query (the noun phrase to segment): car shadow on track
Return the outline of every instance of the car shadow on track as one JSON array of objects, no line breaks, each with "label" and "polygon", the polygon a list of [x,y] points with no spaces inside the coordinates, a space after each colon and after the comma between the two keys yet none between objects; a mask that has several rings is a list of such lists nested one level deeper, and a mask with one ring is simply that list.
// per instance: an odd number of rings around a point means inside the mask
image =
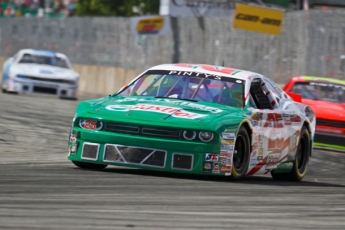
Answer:
[{"label": "car shadow on track", "polygon": [[[345,188],[345,185],[336,184],[332,183],[328,183],[313,181],[303,181],[299,182],[283,181],[277,181],[270,177],[251,176],[245,177],[239,180],[233,180],[229,177],[212,176],[187,174],[166,172],[141,169],[124,168],[110,167],[98,172],[109,173],[128,174],[132,175],[161,177],[177,179],[188,180],[197,180],[202,181],[213,182],[241,184],[253,184],[275,186],[288,186],[311,187],[340,187]],[[95,171],[93,170],[74,168],[80,170]]]}]

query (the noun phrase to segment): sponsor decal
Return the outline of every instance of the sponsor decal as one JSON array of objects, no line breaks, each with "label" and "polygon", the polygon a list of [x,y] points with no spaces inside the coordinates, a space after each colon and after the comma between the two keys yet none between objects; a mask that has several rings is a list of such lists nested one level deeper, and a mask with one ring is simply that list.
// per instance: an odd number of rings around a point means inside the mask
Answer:
[{"label": "sponsor decal", "polygon": [[262,119],[263,114],[261,113],[253,113],[252,116],[252,120],[254,120],[258,121]]},{"label": "sponsor decal", "polygon": [[250,162],[250,166],[252,167],[256,165],[257,163],[257,159],[251,159]]},{"label": "sponsor decal", "polygon": [[[173,100],[166,98],[153,99],[137,98],[123,98],[125,99],[120,99],[116,101],[119,102],[131,102],[136,101],[144,103],[151,102],[163,102],[171,104],[174,104],[174,106],[183,106],[194,109],[197,109],[210,112],[213,113],[219,113],[224,111],[222,110],[214,107],[202,105],[195,103],[188,102],[184,102]],[[118,105],[121,108],[126,108],[128,111],[128,106]],[[114,108],[116,108],[116,105],[114,105]]]},{"label": "sponsor decal", "polygon": [[226,140],[222,139],[224,140],[221,140],[221,143],[224,144],[234,145],[234,139]]},{"label": "sponsor decal", "polygon": [[71,152],[74,153],[76,150],[76,144],[72,144],[71,148]]},{"label": "sponsor decal", "polygon": [[206,115],[199,114],[186,111],[180,108],[166,106],[156,105],[142,104],[138,104],[134,106],[128,106],[110,105],[106,107],[106,109],[114,111],[127,111],[132,110],[143,111],[147,111],[161,113],[168,114],[172,116],[173,117],[190,119],[194,119],[206,116]]},{"label": "sponsor decal", "polygon": [[[177,63],[179,64],[174,64],[174,66],[178,66],[188,68],[196,69],[200,68],[206,70],[214,72],[216,72],[224,74],[231,74],[238,71],[237,69],[227,68],[229,67],[216,66],[204,64],[199,65],[195,65],[183,63]],[[195,76],[205,76],[205,78],[211,78],[216,75],[210,74],[196,73],[194,74],[199,74]],[[227,77],[225,77],[225,79],[233,81],[235,84],[235,80],[238,80],[236,79],[231,79]],[[243,84],[243,82],[240,83]],[[178,71],[173,71],[176,72]],[[179,71],[182,72],[184,71]],[[189,75],[192,76],[194,75]],[[221,77],[220,75],[219,77]]]},{"label": "sponsor decal", "polygon": [[222,133],[222,139],[225,140],[234,140],[235,138],[235,134],[233,133],[224,133],[226,132]]},{"label": "sponsor decal", "polygon": [[255,158],[257,155],[257,150],[254,150],[251,155],[251,158]]},{"label": "sponsor decal", "polygon": [[219,158],[219,155],[217,154],[206,154],[205,161],[207,161],[218,162]]},{"label": "sponsor decal", "polygon": [[220,151],[223,152],[233,152],[234,150],[234,145],[225,144],[221,144],[221,146],[219,147],[221,147]]},{"label": "sponsor decal", "polygon": [[213,113],[219,113],[224,111],[220,109],[218,109],[214,107],[207,106],[194,103],[186,102],[172,101],[172,103],[176,103],[182,106],[186,106],[190,108],[204,110],[202,111],[207,111]]},{"label": "sponsor decal", "polygon": [[252,126],[259,126],[259,122],[255,120],[251,121]]},{"label": "sponsor decal", "polygon": [[229,145],[229,151],[232,152],[234,151],[234,145]]},{"label": "sponsor decal", "polygon": [[339,135],[343,134],[342,130],[334,129],[330,128],[326,128],[317,126],[316,128],[316,132],[318,132],[328,134],[341,134]]},{"label": "sponsor decal", "polygon": [[229,157],[232,155],[228,152],[220,152],[220,157]]},{"label": "sponsor decal", "polygon": [[272,169],[276,167],[279,162],[280,157],[281,153],[270,153],[267,158],[266,165],[266,169]]},{"label": "sponsor decal", "polygon": [[297,144],[297,135],[295,134],[291,136],[289,140],[288,152],[294,152],[296,150]]},{"label": "sponsor decal", "polygon": [[203,172],[210,173],[212,172],[212,163],[210,162],[204,162],[203,167]]},{"label": "sponsor decal", "polygon": [[221,165],[224,166],[231,166],[232,162],[231,163],[231,158],[229,157],[221,157],[220,160]]},{"label": "sponsor decal", "polygon": [[217,162],[216,161],[213,165],[212,173],[219,173],[220,171],[219,167],[219,163]]},{"label": "sponsor decal", "polygon": [[263,148],[262,147],[258,149],[258,152],[257,161],[260,162],[263,160]]},{"label": "sponsor decal", "polygon": [[40,73],[43,74],[52,74],[54,73],[48,70],[40,70]]},{"label": "sponsor decal", "polygon": [[231,171],[231,166],[221,166],[220,168],[220,172],[225,173],[230,173]]}]

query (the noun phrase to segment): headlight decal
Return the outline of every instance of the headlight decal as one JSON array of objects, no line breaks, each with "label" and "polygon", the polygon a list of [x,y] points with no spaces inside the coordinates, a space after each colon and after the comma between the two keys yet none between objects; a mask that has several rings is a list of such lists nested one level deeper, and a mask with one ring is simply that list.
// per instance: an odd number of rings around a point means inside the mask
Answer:
[{"label": "headlight decal", "polygon": [[182,133],[182,135],[185,140],[192,141],[199,141],[204,142],[206,143],[211,142],[215,140],[215,135],[213,132],[207,131],[200,131],[188,130],[184,130]]},{"label": "headlight decal", "polygon": [[207,132],[201,131],[203,132],[199,132],[199,139],[204,142],[209,142],[213,140],[214,136],[215,135],[211,132]]},{"label": "headlight decal", "polygon": [[183,131],[183,137],[187,140],[194,140],[196,137],[196,132],[194,131]]},{"label": "headlight decal", "polygon": [[97,131],[102,129],[103,127],[103,122],[101,121],[90,119],[80,119],[79,122],[79,127],[87,130],[95,130]]}]

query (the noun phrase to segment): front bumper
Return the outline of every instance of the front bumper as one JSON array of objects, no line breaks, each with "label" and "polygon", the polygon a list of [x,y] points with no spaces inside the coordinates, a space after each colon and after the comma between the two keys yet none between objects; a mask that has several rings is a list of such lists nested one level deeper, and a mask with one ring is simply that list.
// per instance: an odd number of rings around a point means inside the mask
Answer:
[{"label": "front bumper", "polygon": [[76,98],[77,96],[77,85],[75,85],[60,83],[51,82],[35,80],[15,78],[13,78],[8,80],[6,88],[7,92],[29,93],[29,94],[33,93],[53,95],[60,97],[67,98]]},{"label": "front bumper", "polygon": [[78,128],[74,128],[71,133],[69,145],[69,160],[130,167],[155,170],[193,174],[214,175],[221,176],[230,175],[231,171],[232,154],[226,154],[224,148],[220,154],[220,143],[205,143],[166,139],[105,132],[101,131],[89,131]]}]

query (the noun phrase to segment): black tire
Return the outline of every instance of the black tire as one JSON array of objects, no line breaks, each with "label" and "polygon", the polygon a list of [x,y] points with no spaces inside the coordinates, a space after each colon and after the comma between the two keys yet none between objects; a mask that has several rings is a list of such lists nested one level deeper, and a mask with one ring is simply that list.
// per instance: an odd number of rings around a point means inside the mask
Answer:
[{"label": "black tire", "polygon": [[236,138],[234,151],[232,165],[232,169],[231,178],[235,180],[237,180],[244,176],[247,171],[249,165],[250,155],[250,139],[247,131],[245,127],[241,126],[239,130]]},{"label": "black tire", "polygon": [[72,161],[73,164],[81,168],[86,169],[98,170],[102,170],[108,166],[109,165],[102,164],[88,163],[86,162]]},{"label": "black tire", "polygon": [[6,89],[2,88],[1,92],[2,90],[2,93],[6,94],[5,93],[7,92]]},{"label": "black tire", "polygon": [[295,159],[293,163],[293,168],[291,172],[287,173],[274,173],[274,169],[271,173],[273,179],[281,181],[293,181],[297,182],[301,181],[304,177],[307,171],[307,164],[309,160],[309,156],[311,148],[310,141],[310,134],[305,125],[302,129],[299,141],[297,146]]}]

